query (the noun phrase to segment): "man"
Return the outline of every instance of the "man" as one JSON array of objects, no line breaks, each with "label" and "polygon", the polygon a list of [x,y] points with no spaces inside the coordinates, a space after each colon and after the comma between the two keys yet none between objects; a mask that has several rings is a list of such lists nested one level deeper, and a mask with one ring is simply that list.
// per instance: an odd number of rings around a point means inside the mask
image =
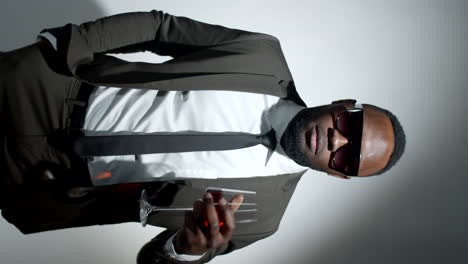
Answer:
[{"label": "man", "polygon": [[[271,235],[276,231],[297,183],[307,167],[320,170],[341,178],[376,175],[387,170],[400,158],[404,148],[404,135],[397,119],[388,111],[369,105],[360,106],[353,100],[344,100],[316,108],[307,108],[297,92],[277,39],[269,35],[225,28],[153,11],[117,15],[82,24],[44,30],[36,44],[3,54],[0,58],[1,78],[2,121],[7,124],[2,144],[3,216],[25,233],[80,226],[138,221],[138,201],[141,190],[147,189],[152,203],[161,206],[180,206],[194,203],[194,211],[184,217],[170,212],[161,212],[149,216],[148,223],[168,228],[140,250],[138,261],[142,263],[160,261],[175,263],[187,261],[203,263],[220,254],[225,254]],[[234,213],[243,199],[242,195],[234,197],[230,206],[222,199],[216,207],[213,197],[204,191],[208,186],[256,191],[257,222],[236,225]],[[165,140],[180,135],[180,130],[203,139],[190,141],[176,140],[175,152],[168,143],[168,151],[154,152],[145,146],[159,139],[145,140],[143,146],[133,144],[135,137],[172,132]],[[168,55],[174,58],[162,64],[130,63],[105,54],[151,51],[160,55]],[[242,149],[227,147],[233,132],[258,134],[262,144],[250,144]],[[192,145],[211,146],[213,136],[227,137],[220,145],[197,151]],[[198,132],[220,133],[207,138]],[[112,139],[103,143],[104,136]],[[203,202],[196,201],[203,195]]]}]

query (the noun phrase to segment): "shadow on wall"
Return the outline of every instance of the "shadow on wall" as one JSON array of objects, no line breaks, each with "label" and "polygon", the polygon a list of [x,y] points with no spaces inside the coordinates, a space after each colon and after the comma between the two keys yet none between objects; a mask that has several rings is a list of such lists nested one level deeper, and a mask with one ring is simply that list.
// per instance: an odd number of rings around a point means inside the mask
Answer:
[{"label": "shadow on wall", "polygon": [[468,257],[468,229],[466,224],[468,220],[466,188],[468,180],[464,172],[448,168],[457,168],[457,161],[445,161],[440,166],[436,161],[421,168],[414,168],[409,170],[404,174],[409,179],[404,184],[403,182],[396,188],[383,192],[378,199],[369,202],[368,208],[350,216],[346,216],[348,224],[339,227],[324,240],[318,241],[311,238],[306,244],[315,249],[308,252],[296,252],[295,257],[291,263],[352,264],[391,264],[395,263],[404,264],[427,264],[460,263]]},{"label": "shadow on wall", "polygon": [[21,47],[35,42],[37,35],[42,29],[52,27],[61,26],[67,23],[80,23],[98,18],[104,16],[104,10],[92,0],[83,0],[79,1],[71,0],[43,0],[39,1],[13,0],[7,0],[6,2],[2,1],[2,6],[0,9],[0,33],[1,37],[0,48],[1,51],[7,51]]}]

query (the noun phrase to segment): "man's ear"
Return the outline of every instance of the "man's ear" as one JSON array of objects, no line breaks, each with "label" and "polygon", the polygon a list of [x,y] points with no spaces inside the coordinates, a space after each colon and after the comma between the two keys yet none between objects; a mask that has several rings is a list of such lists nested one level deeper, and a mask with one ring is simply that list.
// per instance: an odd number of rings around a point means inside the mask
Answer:
[{"label": "man's ear", "polygon": [[343,100],[332,101],[332,104],[338,104],[342,103],[351,104],[355,104],[357,101],[354,99],[341,99]]}]

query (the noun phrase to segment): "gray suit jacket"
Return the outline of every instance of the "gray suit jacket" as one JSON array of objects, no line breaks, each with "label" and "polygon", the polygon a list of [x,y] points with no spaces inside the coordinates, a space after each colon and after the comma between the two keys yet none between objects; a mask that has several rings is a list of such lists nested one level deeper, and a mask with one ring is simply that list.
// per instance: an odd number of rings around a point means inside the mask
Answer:
[{"label": "gray suit jacket", "polygon": [[[162,90],[199,90],[220,89],[273,95],[295,101],[299,105],[306,106],[297,93],[278,40],[273,36],[206,24],[183,17],[175,17],[159,11],[119,14],[79,25],[68,24],[62,27],[43,30],[54,35],[57,39],[56,63],[48,65],[61,74],[75,77],[80,81],[95,85]],[[199,179],[170,182],[158,182],[150,184],[149,188],[156,188],[154,201],[167,205],[187,205],[200,198],[205,188],[209,186],[253,190],[257,191],[257,199],[259,214],[257,223],[238,225],[234,235],[228,245],[209,251],[198,263],[206,262],[217,255],[224,254],[243,247],[272,234],[278,229],[282,217],[298,181],[304,172],[296,174],[276,175],[266,177],[208,180]],[[53,186],[31,192],[26,190],[17,203],[28,205],[28,195],[34,192],[34,200],[39,202],[41,206],[30,208],[25,216],[18,210],[3,210],[3,215],[25,233],[88,225],[138,221],[138,210],[135,197],[121,202],[105,189],[94,191],[80,199],[63,200],[54,196]],[[166,239],[183,225],[183,217],[160,212],[148,219],[149,224],[166,227],[167,231],[160,234],[146,246],[153,248],[151,257],[173,263],[161,253]],[[150,51],[160,55],[173,56],[171,60],[158,64],[125,61],[105,54]],[[29,215],[35,215],[33,220]],[[111,205],[118,205],[118,209]]]}]

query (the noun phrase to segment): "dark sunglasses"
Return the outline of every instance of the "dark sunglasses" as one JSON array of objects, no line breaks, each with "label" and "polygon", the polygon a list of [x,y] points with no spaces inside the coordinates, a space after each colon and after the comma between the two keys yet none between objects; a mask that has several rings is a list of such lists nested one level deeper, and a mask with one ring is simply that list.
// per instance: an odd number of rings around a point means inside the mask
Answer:
[{"label": "dark sunglasses", "polygon": [[355,108],[341,111],[335,118],[335,127],[343,136],[347,138],[348,143],[341,147],[336,151],[331,153],[329,164],[329,167],[348,176],[357,176],[361,158],[361,148],[363,124],[363,110],[361,104],[355,104]]}]

